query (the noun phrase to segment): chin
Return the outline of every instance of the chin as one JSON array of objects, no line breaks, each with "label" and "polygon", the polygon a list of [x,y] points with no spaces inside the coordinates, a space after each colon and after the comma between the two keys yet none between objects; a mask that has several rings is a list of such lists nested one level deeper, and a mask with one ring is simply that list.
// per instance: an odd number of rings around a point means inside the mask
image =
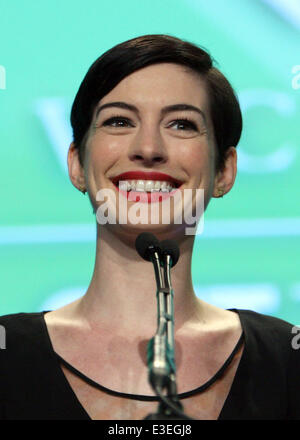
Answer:
[{"label": "chin", "polygon": [[163,240],[170,239],[177,241],[178,243],[187,238],[190,237],[185,234],[186,225],[168,224],[158,224],[154,225],[148,224],[133,224],[135,225],[127,224],[120,224],[116,225],[112,225],[108,226],[113,234],[120,237],[121,241],[125,241],[128,243],[134,243],[136,238],[140,233],[144,232],[148,232],[154,234],[159,240]]}]

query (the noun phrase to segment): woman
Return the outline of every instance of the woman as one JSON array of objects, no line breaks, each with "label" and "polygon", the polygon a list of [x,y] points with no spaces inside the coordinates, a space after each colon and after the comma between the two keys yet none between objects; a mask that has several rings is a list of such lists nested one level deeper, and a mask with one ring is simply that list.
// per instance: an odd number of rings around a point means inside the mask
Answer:
[{"label": "woman", "polygon": [[[153,266],[139,257],[134,242],[141,231],[152,232],[159,240],[174,239],[180,247],[180,259],[171,272],[174,295],[177,388],[185,414],[197,419],[296,419],[300,415],[299,380],[296,373],[300,365],[299,353],[291,347],[292,326],[284,321],[248,311],[224,310],[208,304],[195,296],[191,276],[191,265],[194,236],[186,234],[186,224],[175,222],[175,207],[170,207],[170,222],[146,223],[137,224],[131,218],[121,223],[119,204],[115,209],[116,222],[97,223],[97,240],[95,264],[92,279],[85,295],[78,300],[59,309],[42,314],[21,314],[2,317],[0,321],[7,333],[7,349],[1,351],[1,408],[4,419],[142,419],[157,410],[158,400],[149,384],[146,351],[147,343],[155,333],[157,321],[156,289]],[[154,189],[162,194],[171,189],[181,195],[187,189],[203,190],[205,209],[211,198],[223,197],[232,188],[236,175],[236,148],[241,134],[242,122],[239,105],[230,84],[212,64],[210,56],[202,49],[173,37],[162,35],[148,35],[125,42],[109,50],[92,65],[82,83],[73,104],[71,117],[74,139],[68,151],[69,176],[74,186],[88,195],[98,220],[104,212],[100,190],[110,190],[111,198],[106,208],[114,207],[113,201],[126,201],[128,214],[135,202],[130,200],[130,193],[144,194]],[[158,200],[148,203],[148,195],[146,203],[148,213],[163,202]]]}]

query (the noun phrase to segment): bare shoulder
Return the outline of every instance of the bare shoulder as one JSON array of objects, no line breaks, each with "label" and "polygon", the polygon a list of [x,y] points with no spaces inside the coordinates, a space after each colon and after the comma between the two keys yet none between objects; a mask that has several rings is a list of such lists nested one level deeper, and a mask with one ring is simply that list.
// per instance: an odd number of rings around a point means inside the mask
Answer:
[{"label": "bare shoulder", "polygon": [[218,338],[218,343],[215,339],[215,346],[220,348],[220,344],[224,346],[224,348],[227,347],[228,353],[232,350],[239,340],[241,336],[242,332],[242,327],[240,319],[238,313],[230,310],[225,310],[212,305],[207,305],[208,332],[214,334],[213,339]]},{"label": "bare shoulder", "polygon": [[54,350],[60,354],[64,353],[66,347],[73,347],[77,345],[76,341],[81,341],[88,330],[86,323],[83,320],[76,312],[78,300],[67,305],[55,310],[48,312],[44,315],[45,322],[47,326],[48,331]]},{"label": "bare shoulder", "polygon": [[242,331],[242,327],[238,313],[230,310],[226,310],[200,300],[198,300],[198,306],[199,314],[196,310],[194,319],[188,322],[187,331],[195,335],[216,334],[220,335],[222,334],[226,337],[230,335],[240,335]]},{"label": "bare shoulder", "polygon": [[55,327],[67,327],[73,325],[78,325],[83,322],[80,316],[77,312],[77,307],[81,299],[79,299],[55,310],[48,312],[44,315],[47,326],[54,328]]},{"label": "bare shoulder", "polygon": [[234,312],[234,311],[222,309],[216,306],[210,304],[206,304],[206,309],[205,307],[207,319],[214,327],[230,331],[238,331],[238,332],[242,330],[240,319],[238,313]]},{"label": "bare shoulder", "polygon": [[190,351],[195,350],[199,353],[204,353],[213,349],[220,357],[220,361],[230,354],[239,340],[242,334],[242,327],[238,313],[230,310],[226,310],[204,302],[200,299],[197,304],[198,312],[196,311],[193,318],[175,332],[175,338],[183,344],[186,348],[190,347]]}]

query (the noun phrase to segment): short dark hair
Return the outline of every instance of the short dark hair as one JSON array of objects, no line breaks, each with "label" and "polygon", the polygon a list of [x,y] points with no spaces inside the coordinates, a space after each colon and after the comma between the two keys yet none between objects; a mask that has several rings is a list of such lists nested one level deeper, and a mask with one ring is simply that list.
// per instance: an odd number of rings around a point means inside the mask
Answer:
[{"label": "short dark hair", "polygon": [[122,79],[141,68],[154,64],[166,62],[179,64],[188,67],[199,74],[205,81],[209,98],[210,111],[217,147],[216,171],[224,167],[226,151],[230,146],[237,146],[241,135],[242,127],[242,116],[238,100],[232,87],[223,74],[213,65],[214,61],[208,52],[196,45],[169,35],[154,34],[156,35],[146,35],[131,39],[115,46],[107,51],[92,64],[84,78],[75,97],[71,112],[71,123],[73,130],[73,140],[75,147],[79,149],[79,156],[80,162],[83,166],[84,153],[86,137],[92,120],[95,107],[101,99],[111,91]]}]

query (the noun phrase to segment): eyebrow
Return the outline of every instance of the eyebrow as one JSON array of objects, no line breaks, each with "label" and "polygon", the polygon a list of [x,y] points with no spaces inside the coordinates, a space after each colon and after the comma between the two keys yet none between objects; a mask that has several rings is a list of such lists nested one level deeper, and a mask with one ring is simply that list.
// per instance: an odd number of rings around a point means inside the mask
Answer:
[{"label": "eyebrow", "polygon": [[[161,111],[162,116],[163,116],[168,113],[178,111],[192,111],[196,112],[201,115],[204,121],[205,125],[207,125],[206,117],[203,111],[197,107],[194,106],[189,104],[181,103],[180,104],[176,104],[170,105],[167,106],[162,108]],[[137,107],[131,104],[130,104],[123,102],[110,102],[112,103],[107,103],[102,105],[97,108],[95,116],[97,118],[100,112],[104,109],[113,107],[116,108],[120,108],[132,111],[138,114],[139,114],[139,111]]]}]

